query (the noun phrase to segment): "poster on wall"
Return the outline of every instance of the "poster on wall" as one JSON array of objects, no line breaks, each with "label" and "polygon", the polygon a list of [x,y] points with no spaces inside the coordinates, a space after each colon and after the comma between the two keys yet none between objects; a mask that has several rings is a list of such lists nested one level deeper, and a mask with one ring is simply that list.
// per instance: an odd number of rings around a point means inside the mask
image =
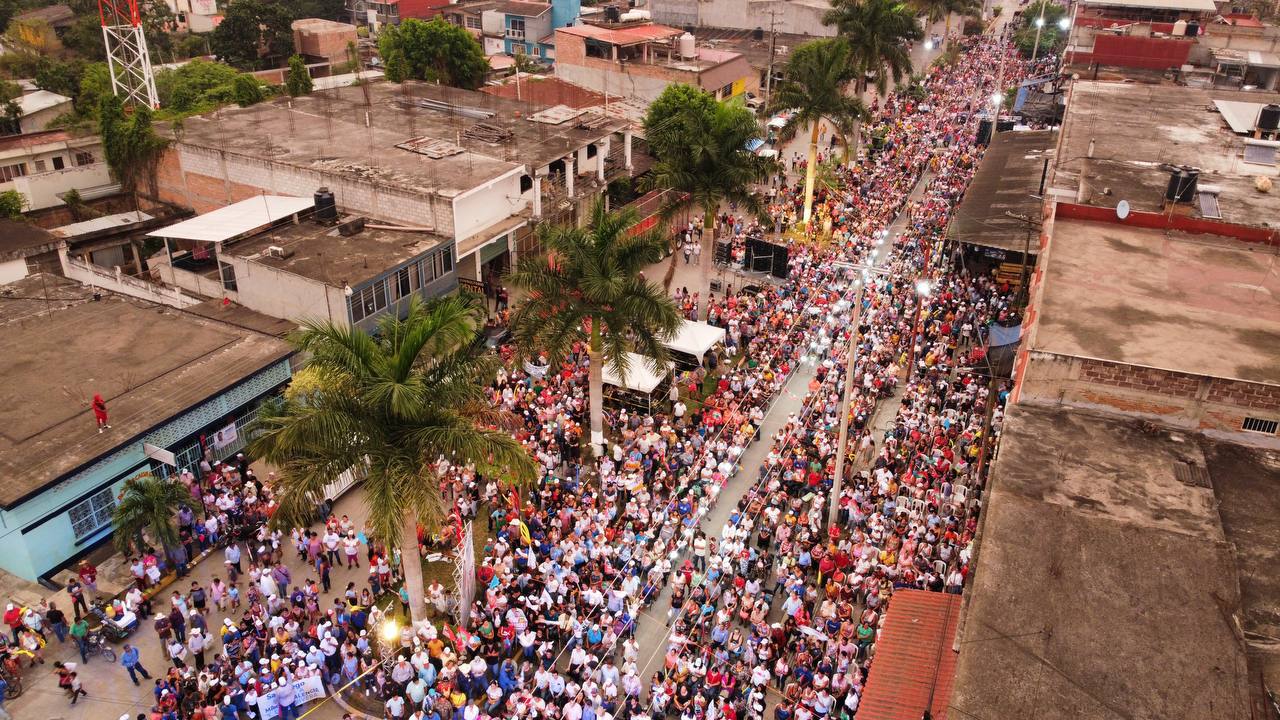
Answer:
[{"label": "poster on wall", "polygon": [[234,421],[215,433],[211,439],[212,445],[216,450],[221,450],[235,443],[238,439],[238,431]]}]

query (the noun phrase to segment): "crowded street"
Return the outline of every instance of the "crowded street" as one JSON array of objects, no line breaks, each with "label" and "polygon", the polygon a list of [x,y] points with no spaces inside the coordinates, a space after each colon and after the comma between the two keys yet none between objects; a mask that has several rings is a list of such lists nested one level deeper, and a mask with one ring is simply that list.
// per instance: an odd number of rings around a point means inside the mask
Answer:
[{"label": "crowded street", "polygon": [[[588,373],[585,347],[558,363],[516,363],[510,348],[498,348],[505,361],[485,393],[491,404],[518,418],[513,434],[538,462],[539,479],[521,493],[471,468],[438,463],[451,512],[442,537],[420,537],[421,550],[436,569],[425,591],[433,622],[418,626],[405,622],[402,562],[416,562],[373,538],[359,494],[344,495],[312,527],[270,531],[265,524],[276,504],[272,468],[243,455],[182,470],[192,503],[179,517],[184,552],[129,558],[134,587],[111,601],[86,567],[75,592],[60,592],[44,605],[6,614],[26,690],[3,708],[16,718],[211,720],[369,717],[396,720],[543,718],[570,720],[816,720],[856,717],[886,607],[901,588],[960,594],[968,574],[985,481],[1008,390],[987,371],[982,354],[988,325],[1011,314],[1016,290],[954,263],[944,232],[983,154],[975,135],[1001,75],[1006,86],[1026,76],[1025,62],[1001,38],[965,37],[955,64],[922,66],[924,99],[897,92],[872,101],[867,160],[835,165],[834,185],[818,188],[810,230],[802,226],[803,165],[785,151],[767,212],[779,228],[793,228],[787,278],[771,281],[731,272],[715,292],[685,268],[671,287],[686,316],[725,329],[725,344],[700,367],[679,371],[669,394],[648,407],[608,406],[605,453],[583,458]],[[476,536],[475,595],[464,625],[453,602],[449,565],[468,522]],[[78,630],[81,618],[131,618],[135,624],[110,660]],[[716,224],[729,244],[758,229],[728,205]],[[154,596],[143,593],[176,564],[180,577]]]}]

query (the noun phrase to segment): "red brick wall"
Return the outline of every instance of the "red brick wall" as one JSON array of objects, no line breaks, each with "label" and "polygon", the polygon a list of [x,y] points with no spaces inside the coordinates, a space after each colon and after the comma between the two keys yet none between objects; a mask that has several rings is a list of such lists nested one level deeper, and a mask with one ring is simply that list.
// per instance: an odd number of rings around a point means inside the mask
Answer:
[{"label": "red brick wall", "polygon": [[1211,402],[1242,407],[1254,410],[1268,411],[1273,413],[1280,412],[1280,387],[1235,381],[1213,380],[1207,398]]},{"label": "red brick wall", "polygon": [[1200,387],[1202,379],[1198,376],[1155,369],[1090,360],[1082,360],[1080,364],[1080,381],[1183,398],[1194,399]]}]

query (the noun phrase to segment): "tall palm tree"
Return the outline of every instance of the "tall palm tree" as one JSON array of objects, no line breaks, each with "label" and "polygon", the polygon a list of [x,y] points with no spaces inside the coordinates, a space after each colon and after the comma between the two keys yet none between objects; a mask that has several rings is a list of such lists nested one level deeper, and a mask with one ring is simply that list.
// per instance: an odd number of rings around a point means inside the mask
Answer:
[{"label": "tall palm tree", "polygon": [[589,227],[557,226],[542,231],[543,254],[523,258],[505,281],[528,294],[511,315],[511,328],[521,355],[528,358],[544,352],[553,362],[563,358],[577,342],[585,342],[589,359],[590,444],[599,452],[603,438],[603,368],[606,363],[621,378],[632,368],[627,352],[638,352],[664,367],[670,355],[662,342],[673,337],[681,321],[673,302],[659,286],[644,279],[643,268],[662,259],[667,242],[659,232],[633,234],[629,230],[638,219],[633,208],[611,213],[601,199],[594,204]]},{"label": "tall palm tree", "polygon": [[[772,95],[769,113],[791,109],[793,113],[778,133],[783,141],[791,140],[800,130],[807,127],[810,133],[805,186],[803,220],[807,228],[811,221],[820,127],[825,120],[836,128],[850,128],[852,124],[866,117],[867,111],[861,100],[845,93],[854,75],[850,62],[850,45],[842,37],[810,41],[797,47],[788,60],[784,78]],[[846,135],[846,148],[856,136],[855,132]]]},{"label": "tall palm tree", "polygon": [[773,160],[758,156],[747,150],[747,143],[761,135],[759,123],[748,109],[734,104],[714,103],[708,107],[691,112],[680,126],[684,138],[669,152],[660,154],[644,185],[646,189],[668,189],[674,200],[663,209],[669,217],[681,209],[696,208],[703,210],[703,247],[700,256],[700,268],[703,278],[711,278],[713,264],[715,215],[723,201],[735,202],[752,215],[763,216],[765,205],[750,185],[766,181],[776,166]]},{"label": "tall palm tree", "polygon": [[413,300],[404,319],[389,315],[380,320],[375,334],[326,322],[308,322],[291,340],[308,357],[307,366],[316,381],[312,390],[264,406],[253,426],[249,451],[279,468],[278,507],[271,521],[280,528],[309,525],[326,486],[343,471],[358,465],[366,475],[361,488],[375,538],[400,547],[412,620],[425,618],[422,572],[417,545],[417,527],[436,530],[445,514],[436,462],[443,457],[456,464],[473,463],[479,471],[520,482],[534,479],[535,465],[521,445],[501,427],[508,418],[491,407],[482,389],[496,371],[496,361],[475,341],[484,313],[476,297],[468,294],[422,302]]},{"label": "tall palm tree", "polygon": [[912,65],[906,43],[923,38],[923,33],[912,10],[903,0],[832,0],[833,7],[824,16],[822,23],[835,26],[839,34],[849,41],[851,66],[856,74],[856,89],[859,96],[867,89],[867,76],[871,75],[879,94],[885,94],[890,76],[895,83],[911,73]]},{"label": "tall palm tree", "polygon": [[113,541],[117,549],[126,554],[136,549],[141,550],[143,531],[147,532],[167,553],[181,543],[176,518],[180,508],[193,502],[193,497],[189,489],[179,483],[149,475],[129,480],[125,484],[112,515]]}]

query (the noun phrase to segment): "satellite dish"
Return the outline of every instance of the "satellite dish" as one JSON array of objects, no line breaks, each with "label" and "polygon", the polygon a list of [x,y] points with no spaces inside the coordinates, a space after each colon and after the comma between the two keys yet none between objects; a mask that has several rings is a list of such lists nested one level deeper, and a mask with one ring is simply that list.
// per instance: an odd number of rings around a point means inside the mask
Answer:
[{"label": "satellite dish", "polygon": [[1116,207],[1116,215],[1120,220],[1124,220],[1129,216],[1130,210],[1129,203],[1125,200],[1120,200]]}]

